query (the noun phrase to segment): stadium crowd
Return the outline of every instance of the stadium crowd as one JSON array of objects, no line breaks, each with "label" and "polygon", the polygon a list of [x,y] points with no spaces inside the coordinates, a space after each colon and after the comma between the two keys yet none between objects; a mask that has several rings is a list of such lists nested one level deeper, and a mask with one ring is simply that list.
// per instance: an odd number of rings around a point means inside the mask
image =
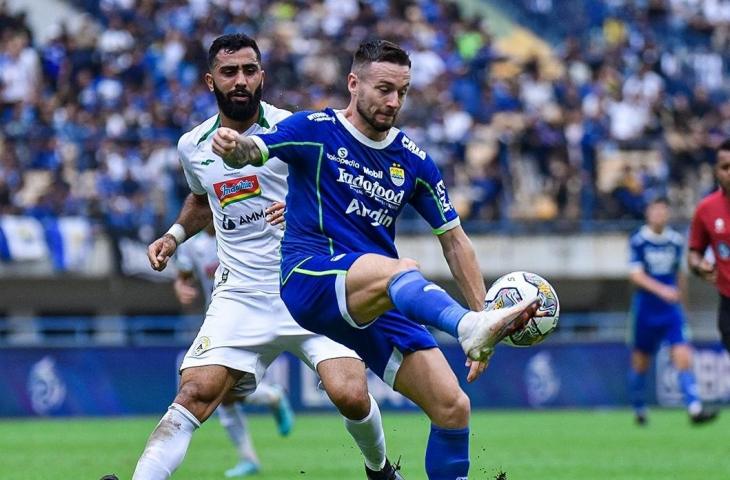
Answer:
[{"label": "stadium crowd", "polygon": [[467,18],[457,2],[444,0],[335,0],[270,2],[261,0],[73,0],[83,13],[73,22],[57,25],[47,41],[36,41],[23,15],[11,14],[3,3],[0,9],[0,212],[40,218],[82,214],[117,236],[150,241],[173,221],[187,188],[174,150],[178,136],[215,112],[215,100],[202,83],[208,44],[219,34],[240,31],[254,36],[261,46],[266,77],[264,100],[295,110],[346,106],[345,79],[353,50],[366,36],[393,39],[412,53],[412,87],[399,125],[438,161],[451,188],[452,198],[464,218],[513,225],[515,220],[588,222],[598,219],[640,219],[646,201],[657,194],[668,194],[682,218],[688,218],[698,196],[712,188],[713,147],[730,134],[730,106],[727,77],[730,54],[730,2],[721,0],[669,1],[514,1],[498,3],[515,18],[534,22],[539,34],[554,42],[550,57],[527,54],[523,59],[506,55],[481,16]]}]

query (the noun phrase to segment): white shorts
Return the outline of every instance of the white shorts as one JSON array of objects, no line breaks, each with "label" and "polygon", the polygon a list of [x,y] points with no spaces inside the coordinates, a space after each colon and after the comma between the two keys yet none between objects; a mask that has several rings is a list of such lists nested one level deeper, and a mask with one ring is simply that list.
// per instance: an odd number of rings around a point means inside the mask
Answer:
[{"label": "white shorts", "polygon": [[324,336],[315,334],[304,329],[295,322],[278,294],[255,292],[218,291],[214,294],[198,335],[184,357],[180,370],[196,366],[221,365],[245,373],[234,388],[237,394],[246,395],[254,391],[269,365],[284,351],[294,354],[314,370],[321,361],[336,358],[360,358],[354,351]]}]

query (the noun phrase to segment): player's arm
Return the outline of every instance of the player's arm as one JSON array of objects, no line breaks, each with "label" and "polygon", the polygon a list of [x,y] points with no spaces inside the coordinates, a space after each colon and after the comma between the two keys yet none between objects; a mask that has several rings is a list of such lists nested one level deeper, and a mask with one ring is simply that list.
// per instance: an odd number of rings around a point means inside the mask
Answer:
[{"label": "player's arm", "polygon": [[715,266],[706,259],[704,254],[710,243],[710,238],[709,233],[701,219],[699,207],[691,220],[687,260],[688,267],[694,274],[711,283],[715,283],[716,279],[716,273]]},{"label": "player's arm", "polygon": [[483,309],[486,295],[486,289],[473,245],[460,225],[438,236],[444,256],[455,279],[471,310],[478,311]]},{"label": "player's arm", "polygon": [[309,156],[317,160],[322,153],[322,144],[316,141],[318,131],[316,119],[321,119],[328,116],[321,112],[310,114],[306,112],[299,112],[282,120],[269,130],[248,136],[231,129],[222,127],[217,130],[213,138],[213,151],[220,156],[227,165],[233,168],[240,168],[247,165],[260,166],[267,162],[270,157],[275,157],[288,164],[301,162]]},{"label": "player's arm", "polygon": [[183,305],[190,305],[199,295],[194,275],[189,271],[179,271],[173,286],[174,292],[179,302]]},{"label": "player's arm", "polygon": [[233,168],[241,168],[248,165],[261,166],[266,160],[260,139],[257,143],[257,137],[240,134],[235,130],[225,127],[219,127],[213,138],[212,150],[221,157],[226,165]]},{"label": "player's arm", "polygon": [[[445,259],[470,308],[477,311],[483,310],[486,293],[484,283],[473,246],[460,225],[460,220],[450,201],[445,185],[438,169],[429,155],[418,164],[420,168],[416,189],[410,202],[419,213],[430,225],[440,241]],[[487,363],[467,360],[466,365],[469,369],[466,381],[471,382],[477,379],[486,368]]]},{"label": "player's arm", "polygon": [[148,246],[148,258],[153,269],[159,271],[165,270],[169,260],[179,245],[187,238],[199,232],[212,221],[212,214],[205,194],[190,193],[186,198],[175,224],[163,235]]},{"label": "player's arm", "polygon": [[687,276],[685,271],[679,271],[677,275],[677,288],[679,292],[679,301],[686,309],[688,298],[688,281]]},{"label": "player's arm", "polygon": [[630,282],[642,289],[654,294],[669,303],[678,303],[681,299],[680,292],[678,288],[660,282],[648,275],[641,266],[634,266],[631,270],[629,276]]},{"label": "player's arm", "polygon": [[[455,279],[471,310],[478,311],[483,309],[486,295],[486,289],[473,245],[461,226],[457,226],[439,235],[438,236],[444,256]],[[468,358],[465,365],[469,368],[466,381],[471,382],[476,380],[484,371],[489,363],[472,361]]]},{"label": "player's arm", "polygon": [[694,249],[690,249],[688,253],[688,267],[693,273],[706,281],[714,284],[716,281],[716,266],[710,262],[705,258],[704,253]]}]

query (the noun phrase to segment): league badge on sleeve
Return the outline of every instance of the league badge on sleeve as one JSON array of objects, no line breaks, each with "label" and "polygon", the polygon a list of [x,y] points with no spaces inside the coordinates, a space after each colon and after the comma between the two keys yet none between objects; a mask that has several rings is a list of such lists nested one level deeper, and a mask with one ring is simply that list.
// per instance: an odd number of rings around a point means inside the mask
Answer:
[{"label": "league badge on sleeve", "polygon": [[725,224],[724,219],[720,218],[717,218],[714,223],[714,228],[716,233],[721,234],[721,233],[725,233],[726,227],[725,229]]}]

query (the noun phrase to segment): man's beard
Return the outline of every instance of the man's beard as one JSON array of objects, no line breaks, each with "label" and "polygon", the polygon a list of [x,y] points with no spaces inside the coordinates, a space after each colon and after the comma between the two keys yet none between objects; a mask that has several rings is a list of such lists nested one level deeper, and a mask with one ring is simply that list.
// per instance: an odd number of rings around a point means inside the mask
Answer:
[{"label": "man's beard", "polygon": [[383,122],[378,122],[374,119],[374,115],[370,115],[365,108],[362,107],[359,98],[356,104],[356,108],[361,117],[377,132],[388,132],[395,122],[396,116],[393,117],[391,122],[387,123]]},{"label": "man's beard", "polygon": [[[255,90],[252,96],[249,92],[242,90],[233,90],[226,95],[213,83],[214,91],[219,109],[227,117],[236,121],[247,121],[257,112],[262,95],[262,84]],[[245,103],[240,103],[233,100],[229,97],[236,93],[248,95],[249,101]]]}]

